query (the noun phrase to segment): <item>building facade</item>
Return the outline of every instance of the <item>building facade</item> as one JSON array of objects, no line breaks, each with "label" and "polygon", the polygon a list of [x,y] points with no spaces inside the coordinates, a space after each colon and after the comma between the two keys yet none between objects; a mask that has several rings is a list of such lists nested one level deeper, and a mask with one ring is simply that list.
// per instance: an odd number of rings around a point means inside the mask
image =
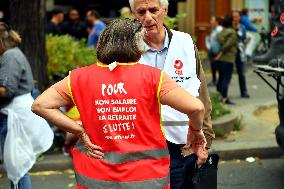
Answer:
[{"label": "building facade", "polygon": [[250,19],[253,19],[258,16],[261,16],[266,27],[268,24],[268,19],[269,5],[273,4],[273,0],[260,0],[262,1],[256,0],[187,0],[184,2],[178,2],[178,13],[183,13],[183,12],[187,13],[186,18],[179,22],[179,30],[189,33],[194,36],[198,48],[202,50],[206,50],[205,43],[205,39],[206,35],[209,35],[210,31],[210,19],[213,15],[218,16],[223,16],[228,13],[235,9],[240,10],[244,8],[248,8],[249,14]]}]

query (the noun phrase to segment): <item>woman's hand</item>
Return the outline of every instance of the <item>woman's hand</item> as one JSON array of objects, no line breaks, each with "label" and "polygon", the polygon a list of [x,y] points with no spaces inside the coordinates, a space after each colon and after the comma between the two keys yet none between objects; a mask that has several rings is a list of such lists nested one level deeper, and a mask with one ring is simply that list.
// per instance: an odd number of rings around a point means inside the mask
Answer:
[{"label": "woman's hand", "polygon": [[219,60],[222,56],[224,54],[221,52],[217,54],[214,58],[215,61]]},{"label": "woman's hand", "polygon": [[84,145],[84,147],[87,151],[87,156],[98,159],[102,159],[104,156],[105,155],[101,152],[102,148],[99,146],[93,144],[90,139],[86,132],[84,132],[86,131],[82,132],[79,136],[81,139]]}]

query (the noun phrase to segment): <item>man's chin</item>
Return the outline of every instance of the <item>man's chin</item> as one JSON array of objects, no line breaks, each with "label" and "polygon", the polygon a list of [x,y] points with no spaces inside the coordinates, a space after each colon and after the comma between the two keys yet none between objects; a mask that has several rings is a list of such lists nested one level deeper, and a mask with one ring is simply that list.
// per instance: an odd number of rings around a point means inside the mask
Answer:
[{"label": "man's chin", "polygon": [[154,37],[159,33],[155,30],[150,30],[145,32],[147,33],[145,35],[148,37]]}]

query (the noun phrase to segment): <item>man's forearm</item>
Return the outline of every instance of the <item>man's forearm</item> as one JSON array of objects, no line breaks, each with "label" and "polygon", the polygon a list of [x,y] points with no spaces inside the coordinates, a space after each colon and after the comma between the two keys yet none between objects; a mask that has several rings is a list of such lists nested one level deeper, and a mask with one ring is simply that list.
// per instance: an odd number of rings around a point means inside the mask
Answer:
[{"label": "man's forearm", "polygon": [[[203,131],[207,141],[207,143],[206,147],[209,148],[211,147],[212,141],[215,137],[215,134],[212,127],[212,123],[211,116],[212,106],[208,90],[207,85],[207,83],[204,71],[203,70],[201,62],[198,59],[197,63],[199,67],[199,74],[198,78],[200,79],[201,85],[199,91],[199,97],[202,102],[203,102],[205,109],[205,114],[203,124]],[[197,59],[200,57],[196,57]]]}]

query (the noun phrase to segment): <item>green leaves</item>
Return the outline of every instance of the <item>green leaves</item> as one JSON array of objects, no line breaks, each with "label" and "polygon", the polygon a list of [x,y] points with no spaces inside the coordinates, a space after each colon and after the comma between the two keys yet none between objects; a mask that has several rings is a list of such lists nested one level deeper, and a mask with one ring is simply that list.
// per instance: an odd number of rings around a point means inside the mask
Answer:
[{"label": "green leaves", "polygon": [[86,66],[97,62],[96,54],[95,53],[95,49],[90,47],[86,47],[85,39],[78,41],[74,40],[71,36],[67,35],[61,36],[46,35],[46,45],[48,60],[48,76],[50,80],[53,80],[53,75],[57,74],[62,75],[67,75],[69,71],[76,68]]},{"label": "green leaves", "polygon": [[230,110],[225,107],[223,103],[219,100],[220,96],[220,95],[216,93],[214,93],[210,94],[210,95],[212,106],[211,118],[214,120],[217,119],[217,118],[230,113]]},{"label": "green leaves", "polygon": [[187,14],[185,13],[180,13],[178,14],[174,17],[172,17],[166,16],[164,21],[165,25],[171,29],[176,29],[177,27],[178,22],[187,16]]}]

